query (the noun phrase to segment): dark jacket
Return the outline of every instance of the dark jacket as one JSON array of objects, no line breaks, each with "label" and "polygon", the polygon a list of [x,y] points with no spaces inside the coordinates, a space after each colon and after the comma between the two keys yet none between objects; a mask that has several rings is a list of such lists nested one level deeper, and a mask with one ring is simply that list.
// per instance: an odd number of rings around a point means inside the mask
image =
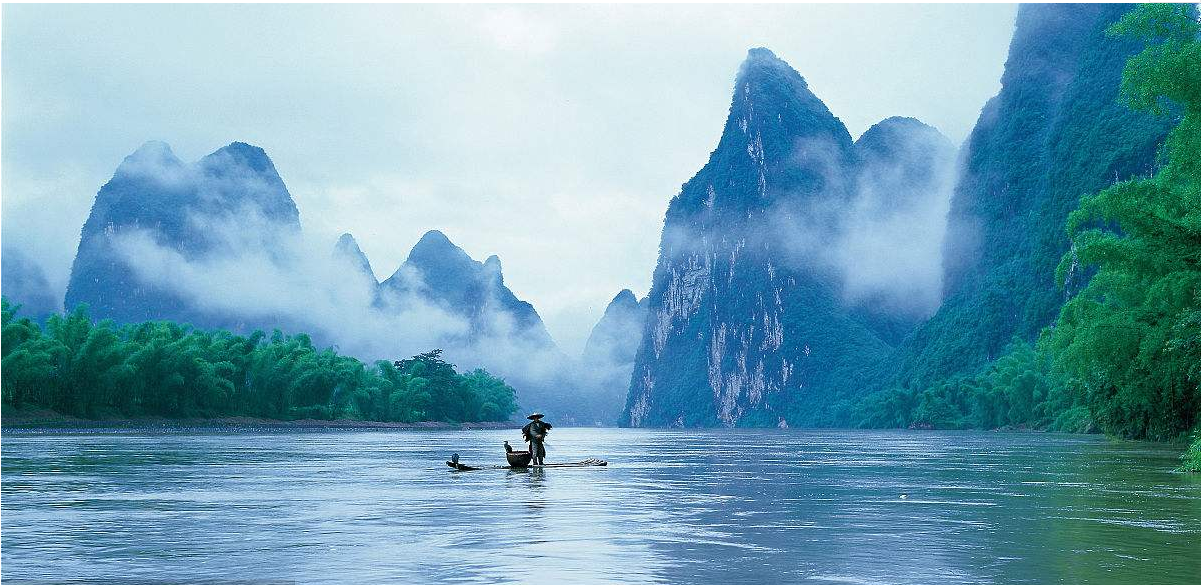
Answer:
[{"label": "dark jacket", "polygon": [[522,433],[525,440],[533,442],[534,441],[540,442],[544,441],[546,435],[552,427],[551,423],[547,423],[540,420],[534,420],[527,424],[522,429]]}]

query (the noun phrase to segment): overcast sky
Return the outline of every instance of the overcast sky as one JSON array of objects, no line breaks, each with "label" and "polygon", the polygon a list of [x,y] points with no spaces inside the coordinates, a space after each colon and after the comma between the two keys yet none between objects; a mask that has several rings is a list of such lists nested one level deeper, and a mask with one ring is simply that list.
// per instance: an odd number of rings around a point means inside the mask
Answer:
[{"label": "overcast sky", "polygon": [[498,253],[510,288],[537,307],[557,341],[576,352],[611,297],[625,287],[642,297],[650,285],[666,203],[702,165],[716,144],[726,115],[735,74],[749,47],[766,46],[797,69],[856,138],[873,123],[892,115],[914,116],[937,127],[958,144],[967,136],[981,107],[997,90],[1015,14],[1014,5],[611,6],[5,5],[2,16],[2,238],[40,259],[53,285],[64,290],[80,230],[96,192],[124,157],[149,139],[166,141],[183,160],[194,160],[234,140],[266,148],[298,204],[305,233],[333,244],[340,232],[354,233],[382,280],[392,273],[424,231],[437,228],[479,260]]}]

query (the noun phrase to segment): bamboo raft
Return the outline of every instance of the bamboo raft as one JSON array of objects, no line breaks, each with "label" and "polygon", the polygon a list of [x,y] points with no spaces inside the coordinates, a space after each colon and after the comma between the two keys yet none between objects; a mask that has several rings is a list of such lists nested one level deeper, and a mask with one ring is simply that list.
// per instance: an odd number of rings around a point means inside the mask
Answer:
[{"label": "bamboo raft", "polygon": [[[456,471],[467,471],[493,469],[508,469],[513,470],[555,468],[598,467],[607,467],[607,461],[591,458],[576,462],[542,464],[542,465],[529,465],[529,452],[514,452],[507,455],[511,465],[478,466],[471,466],[455,461],[446,461],[447,465]],[[513,454],[525,453],[524,464],[514,464]],[[519,456],[516,461],[522,461]]]}]

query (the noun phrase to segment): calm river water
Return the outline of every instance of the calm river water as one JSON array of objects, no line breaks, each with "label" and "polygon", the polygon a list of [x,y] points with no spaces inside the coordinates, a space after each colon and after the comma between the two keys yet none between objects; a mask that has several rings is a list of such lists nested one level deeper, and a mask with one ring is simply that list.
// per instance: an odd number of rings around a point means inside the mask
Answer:
[{"label": "calm river water", "polygon": [[6,431],[3,435],[0,570],[5,583],[60,581],[254,583],[590,582],[939,584],[944,583],[1201,583],[1201,478],[1171,472],[1180,448],[1073,435],[921,432],[556,429],[548,440],[549,460],[609,459],[609,468],[452,472],[443,463],[454,450],[468,463],[501,464],[503,439],[518,443],[517,431],[139,432],[73,434]]}]

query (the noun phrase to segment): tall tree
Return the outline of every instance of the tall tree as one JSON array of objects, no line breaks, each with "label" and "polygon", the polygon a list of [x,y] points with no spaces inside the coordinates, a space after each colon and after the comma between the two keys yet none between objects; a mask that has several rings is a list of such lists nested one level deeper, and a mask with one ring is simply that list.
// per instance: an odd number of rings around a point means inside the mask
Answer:
[{"label": "tall tree", "polygon": [[1109,28],[1110,35],[1143,38],[1150,45],[1129,60],[1123,75],[1122,96],[1131,107],[1180,119],[1164,145],[1165,164],[1151,177],[1125,181],[1086,198],[1068,218],[1067,229],[1074,245],[1059,266],[1057,277],[1063,283],[1085,267],[1096,266],[1096,273],[1084,289],[1066,304],[1050,337],[1050,347],[1083,395],[1104,431],[1126,437],[1164,439],[1178,436],[1198,424],[1201,413],[1201,392],[1198,388],[1201,359],[1201,191],[1201,30],[1194,5],[1143,4]]}]

